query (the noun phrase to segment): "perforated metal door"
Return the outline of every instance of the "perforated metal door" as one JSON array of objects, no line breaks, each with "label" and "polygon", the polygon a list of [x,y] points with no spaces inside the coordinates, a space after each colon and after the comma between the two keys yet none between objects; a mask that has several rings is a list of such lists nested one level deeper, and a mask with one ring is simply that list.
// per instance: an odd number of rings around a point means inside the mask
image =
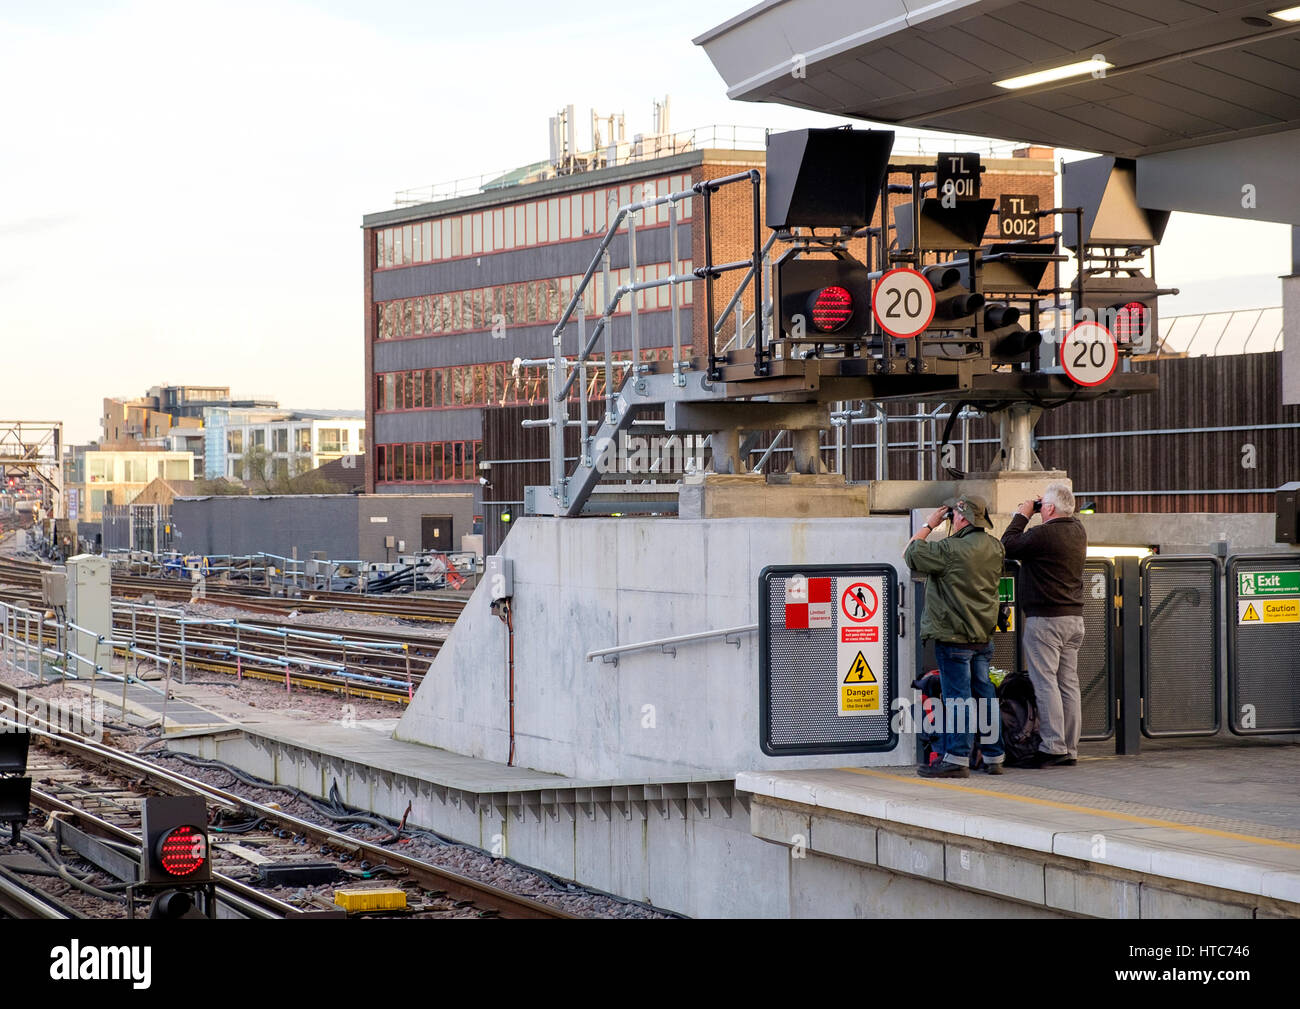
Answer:
[{"label": "perforated metal door", "polygon": [[1220,582],[1222,569],[1218,558],[1193,556],[1146,557],[1140,567],[1143,590],[1142,613],[1142,733],[1149,737],[1207,735],[1217,732],[1220,725]]},{"label": "perforated metal door", "polygon": [[1300,732],[1300,590],[1300,559],[1292,555],[1233,556],[1228,565],[1228,687],[1230,731],[1238,735]]},{"label": "perforated metal door", "polygon": [[1084,573],[1084,607],[1085,639],[1079,651],[1077,668],[1081,695],[1081,740],[1103,740],[1112,736],[1115,728],[1114,649],[1115,614],[1114,605],[1114,564],[1105,558],[1086,561]]},{"label": "perforated metal door", "polygon": [[[760,572],[758,590],[760,633],[760,747],[771,756],[865,752],[892,750],[899,742],[891,722],[897,672],[896,610],[897,574],[892,565],[868,565],[771,566]],[[836,660],[839,637],[848,620],[842,616],[839,599],[833,599],[833,619],[829,627],[787,628],[786,582],[797,576],[807,579],[876,578],[880,597],[870,626],[875,628],[883,645],[883,668],[872,672],[880,687],[879,713],[840,715],[839,691],[842,677]]]}]

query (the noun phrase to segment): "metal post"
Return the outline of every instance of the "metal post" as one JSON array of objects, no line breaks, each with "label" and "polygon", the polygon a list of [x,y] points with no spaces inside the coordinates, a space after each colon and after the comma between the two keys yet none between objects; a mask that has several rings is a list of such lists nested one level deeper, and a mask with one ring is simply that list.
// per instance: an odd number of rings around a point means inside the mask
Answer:
[{"label": "metal post", "polygon": [[[684,368],[681,351],[680,310],[678,285],[669,285],[671,321],[673,344],[673,381],[676,386],[685,386]],[[673,200],[669,202],[669,236],[670,252],[669,275],[676,276],[679,268],[678,228],[677,201]]]},{"label": "metal post", "polygon": [[888,444],[888,414],[880,404],[875,404],[876,414],[877,437],[876,442],[876,479],[882,481],[889,478]]},{"label": "metal post", "polygon": [[706,338],[708,342],[708,380],[713,381],[720,379],[720,358],[716,355],[714,288],[713,279],[713,251],[711,221],[711,190],[708,183],[700,183],[700,190],[702,209],[702,225],[704,236],[705,305],[707,321],[706,326]]},{"label": "metal post", "polygon": [[[912,265],[917,271],[921,271],[923,259],[921,249],[921,183],[920,178],[921,170],[919,166],[913,166],[911,170],[912,182],[912,210],[913,260]],[[921,374],[924,366],[923,353],[923,344],[924,334],[920,334],[913,340],[914,348],[914,355],[911,363],[913,374]]]},{"label": "metal post", "polygon": [[1118,640],[1120,645],[1115,668],[1118,706],[1116,721],[1116,753],[1120,755],[1135,755],[1140,751],[1141,729],[1141,590],[1139,560],[1134,557],[1116,557],[1118,582],[1117,589],[1120,595]]},{"label": "metal post", "polygon": [[606,424],[612,425],[616,422],[611,341],[612,319],[608,308],[611,298],[610,257],[607,249],[603,258],[603,282],[602,296],[605,300],[606,306],[602,320],[602,332],[604,343],[604,353],[605,397],[606,409],[605,420]]},{"label": "metal post", "polygon": [[170,655],[167,660],[161,717],[161,731],[165,737],[166,732],[166,721],[167,703],[169,699],[173,659]]},{"label": "metal post", "polygon": [[[589,414],[587,391],[587,381],[586,358],[580,358],[575,362],[578,373],[579,399],[579,420],[580,440],[579,449],[580,465],[592,465],[590,454]],[[580,304],[578,312],[579,347],[586,347],[586,326],[585,305]]]},{"label": "metal post", "polygon": [[755,375],[767,375],[771,369],[767,359],[762,313],[763,306],[762,249],[762,229],[760,195],[761,186],[759,173],[755,170],[751,172],[752,188],[752,207],[753,247],[752,262],[754,293],[755,355]]},{"label": "metal post", "polygon": [[186,651],[186,625],[182,620],[179,625],[180,627],[180,646],[181,680],[182,684],[187,684]]},{"label": "metal post", "polygon": [[[635,388],[639,388],[638,384],[641,371],[641,348],[638,303],[640,292],[634,291],[629,293],[630,301],[631,348],[632,366],[632,377]],[[636,231],[637,212],[633,211],[627,216],[629,269],[629,285],[638,284],[638,265]]]}]

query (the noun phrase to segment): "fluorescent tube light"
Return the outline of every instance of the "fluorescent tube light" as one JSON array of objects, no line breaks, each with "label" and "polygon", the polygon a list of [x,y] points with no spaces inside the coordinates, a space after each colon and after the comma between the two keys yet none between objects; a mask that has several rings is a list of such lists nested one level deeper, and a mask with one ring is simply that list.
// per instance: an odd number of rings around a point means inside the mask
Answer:
[{"label": "fluorescent tube light", "polygon": [[1085,61],[1057,67],[995,82],[996,86],[1008,89],[1020,89],[1091,73],[1098,70],[1111,69],[1114,65],[1103,60],[1091,59]]}]

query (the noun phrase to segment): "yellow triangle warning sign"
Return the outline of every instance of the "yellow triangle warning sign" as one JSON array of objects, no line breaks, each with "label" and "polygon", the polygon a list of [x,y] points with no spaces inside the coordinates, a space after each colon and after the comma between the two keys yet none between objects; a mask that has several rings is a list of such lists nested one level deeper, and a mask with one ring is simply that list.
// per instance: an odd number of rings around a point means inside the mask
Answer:
[{"label": "yellow triangle warning sign", "polygon": [[1251,602],[1247,607],[1241,618],[1241,622],[1252,621],[1259,621],[1261,618]]},{"label": "yellow triangle warning sign", "polygon": [[846,673],[843,683],[877,683],[876,678],[861,650],[859,650],[854,661]]}]

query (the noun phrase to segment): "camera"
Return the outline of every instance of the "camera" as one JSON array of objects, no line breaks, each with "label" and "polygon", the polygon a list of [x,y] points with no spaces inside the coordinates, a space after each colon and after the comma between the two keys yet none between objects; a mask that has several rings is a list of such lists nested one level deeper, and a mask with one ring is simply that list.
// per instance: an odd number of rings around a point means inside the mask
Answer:
[{"label": "camera", "polygon": [[1042,502],[1041,498],[1035,500],[1033,504],[1033,509],[1032,509],[1034,513],[1040,513],[1042,509]]}]

